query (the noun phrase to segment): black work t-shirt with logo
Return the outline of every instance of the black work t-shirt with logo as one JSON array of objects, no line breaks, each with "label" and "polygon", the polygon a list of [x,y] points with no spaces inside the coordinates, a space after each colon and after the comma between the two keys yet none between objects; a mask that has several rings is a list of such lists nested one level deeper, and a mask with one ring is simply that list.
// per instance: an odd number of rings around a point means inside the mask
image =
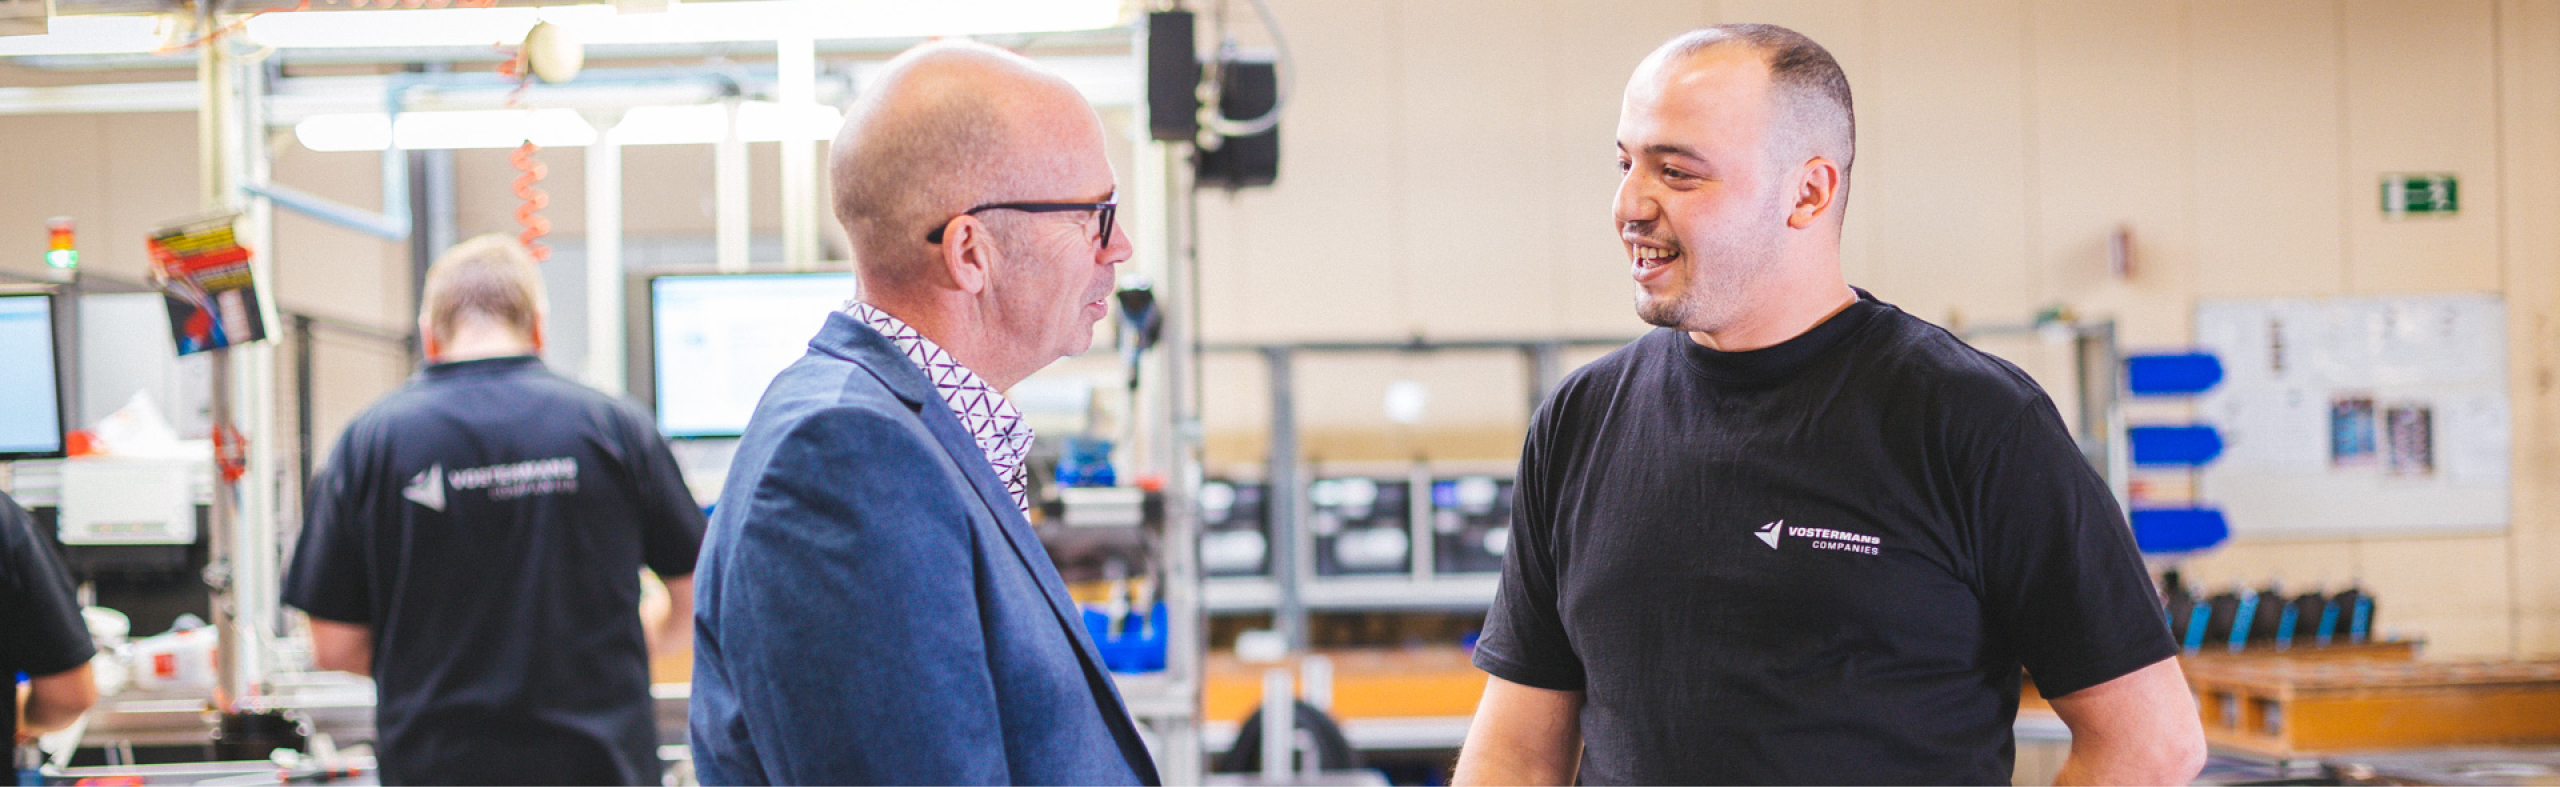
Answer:
[{"label": "black work t-shirt with logo", "polygon": [[1678,330],[1658,330],[1572,374],[1535,418],[1520,465],[1512,549],[1473,662],[1494,676],[1527,686],[1584,693],[1582,781],[1594,784],[2008,784],[2021,665],[2054,697],[2116,678],[2175,654],[2155,594],[2112,493],[2082,457],[2047,396],[2020,370],[1862,292],[1853,305],[1797,338],[1763,350],[1727,353],[1702,348]]},{"label": "black work t-shirt with logo", "polygon": [[638,612],[643,566],[666,578],[691,575],[705,519],[687,491],[664,441],[638,409],[551,373],[535,357],[521,356],[436,364],[350,422],[311,489],[305,528],[286,580],[284,601],[322,619],[373,627],[379,754],[385,783],[657,784],[661,773],[644,634]]},{"label": "black work t-shirt with logo", "polygon": [[[36,678],[75,669],[91,660],[97,651],[75,599],[72,581],[45,535],[38,532],[33,517],[5,494],[0,494],[0,685],[14,698],[16,674],[23,673]],[[0,751],[15,741],[16,713],[0,715]]]}]

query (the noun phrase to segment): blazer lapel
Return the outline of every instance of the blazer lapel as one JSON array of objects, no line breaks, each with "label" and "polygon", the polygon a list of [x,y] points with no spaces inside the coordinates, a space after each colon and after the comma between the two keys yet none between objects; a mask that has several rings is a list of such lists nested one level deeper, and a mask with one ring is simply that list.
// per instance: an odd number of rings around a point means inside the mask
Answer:
[{"label": "blazer lapel", "polygon": [[1084,625],[1082,614],[1065,592],[1064,584],[1023,514],[973,438],[920,370],[891,341],[847,315],[836,311],[811,345],[814,349],[847,359],[866,368],[905,403],[916,407],[925,425],[967,478],[984,505],[989,509],[1014,554],[1033,575],[1047,598],[1056,622],[1065,629],[1124,754],[1145,783],[1158,783],[1151,758],[1137,734],[1130,716]]}]

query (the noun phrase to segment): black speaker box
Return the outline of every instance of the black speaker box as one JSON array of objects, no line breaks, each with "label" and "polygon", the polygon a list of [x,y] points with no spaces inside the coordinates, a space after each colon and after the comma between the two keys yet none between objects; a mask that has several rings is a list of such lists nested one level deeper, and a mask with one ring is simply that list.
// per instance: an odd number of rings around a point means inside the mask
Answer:
[{"label": "black speaker box", "polygon": [[[1223,137],[1217,150],[1204,150],[1199,154],[1196,181],[1199,185],[1238,188],[1269,185],[1275,181],[1280,153],[1278,127],[1245,137]],[[1268,61],[1239,61],[1222,62],[1219,111],[1221,115],[1231,120],[1249,120],[1261,117],[1272,109],[1277,99],[1277,78],[1274,64]]]},{"label": "black speaker box", "polygon": [[1149,13],[1146,36],[1148,77],[1147,90],[1151,139],[1162,141],[1191,141],[1197,136],[1199,103],[1197,93],[1202,70],[1194,48],[1194,15],[1187,11],[1165,11]]}]

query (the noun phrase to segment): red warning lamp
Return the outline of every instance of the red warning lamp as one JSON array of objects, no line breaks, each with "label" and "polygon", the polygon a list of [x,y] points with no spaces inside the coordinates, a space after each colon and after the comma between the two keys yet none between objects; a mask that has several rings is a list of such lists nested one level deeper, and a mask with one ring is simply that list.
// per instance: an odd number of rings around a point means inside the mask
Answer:
[{"label": "red warning lamp", "polygon": [[49,240],[45,259],[48,265],[55,269],[66,270],[76,269],[78,262],[78,254],[75,241],[74,219],[67,217],[56,217],[47,221]]}]

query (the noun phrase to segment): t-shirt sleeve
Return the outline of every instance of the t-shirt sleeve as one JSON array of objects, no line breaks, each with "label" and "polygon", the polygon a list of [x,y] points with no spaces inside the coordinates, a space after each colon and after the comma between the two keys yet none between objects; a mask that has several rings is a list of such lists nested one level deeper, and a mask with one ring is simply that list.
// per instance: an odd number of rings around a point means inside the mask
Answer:
[{"label": "t-shirt sleeve", "polygon": [[2112,492],[2075,446],[2050,400],[2039,394],[2016,417],[1985,427],[1985,433],[1999,435],[1981,448],[1977,486],[1968,497],[1976,513],[1975,537],[1985,606],[1994,630],[2013,645],[2043,694],[2057,697],[2116,678],[2175,655],[2159,598]]},{"label": "t-shirt sleeve", "polygon": [[626,410],[623,419],[635,488],[641,497],[635,503],[643,531],[643,560],[650,570],[662,578],[690,576],[694,571],[707,520],[688,488],[666,441],[644,417]]},{"label": "t-shirt sleeve", "polygon": [[355,437],[356,429],[352,425],[334,448],[327,463],[312,480],[305,508],[305,522],[283,584],[283,601],[317,618],[343,623],[364,624],[372,623],[371,540],[375,523],[369,521],[361,450]]},{"label": "t-shirt sleeve", "polygon": [[35,530],[32,516],[4,495],[0,495],[0,668],[0,681],[6,680],[11,669],[35,676],[51,675],[80,666],[96,654],[95,646],[75,601],[71,579],[44,538]]},{"label": "t-shirt sleeve", "polygon": [[1548,433],[1558,398],[1552,399],[1525,441],[1515,485],[1510,537],[1498,590],[1472,658],[1474,665],[1492,675],[1517,684],[1558,691],[1584,691],[1585,667],[1569,642],[1558,612],[1557,574],[1554,549],[1553,478],[1547,470]]}]

